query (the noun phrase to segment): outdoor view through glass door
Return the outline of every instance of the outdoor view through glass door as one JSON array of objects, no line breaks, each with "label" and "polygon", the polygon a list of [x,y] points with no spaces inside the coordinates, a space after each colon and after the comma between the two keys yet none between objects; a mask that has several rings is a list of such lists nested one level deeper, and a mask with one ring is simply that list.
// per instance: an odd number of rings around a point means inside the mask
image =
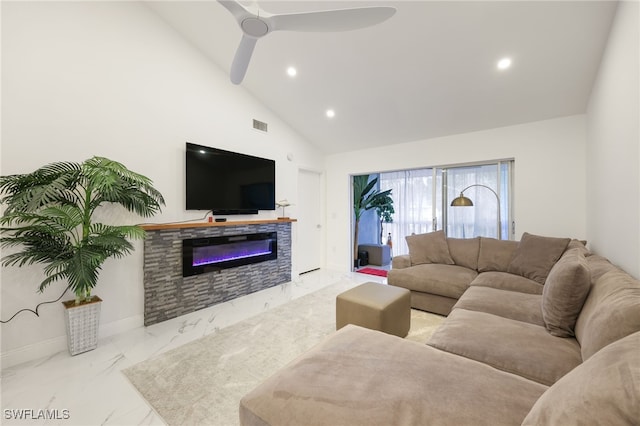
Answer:
[{"label": "outdoor view through glass door", "polygon": [[[514,235],[511,191],[514,160],[509,160],[454,167],[439,167],[379,173],[380,190],[391,189],[394,206],[393,222],[383,224],[384,235],[392,234],[394,242],[394,255],[407,254],[408,250],[405,240],[407,235],[424,233],[444,229],[448,237],[461,238],[472,238],[478,236],[497,238],[499,228],[502,239],[512,239]],[[451,202],[462,193],[473,202],[473,207],[451,207]]]}]

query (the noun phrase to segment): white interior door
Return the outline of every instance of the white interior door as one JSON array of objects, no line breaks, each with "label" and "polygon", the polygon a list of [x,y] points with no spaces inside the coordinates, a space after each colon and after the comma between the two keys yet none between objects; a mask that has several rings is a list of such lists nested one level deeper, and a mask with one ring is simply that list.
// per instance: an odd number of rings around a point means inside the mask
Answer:
[{"label": "white interior door", "polygon": [[297,253],[299,273],[305,273],[320,268],[322,263],[322,203],[321,174],[313,171],[300,169],[298,173],[298,204],[297,208],[298,216],[298,244],[299,250]]}]

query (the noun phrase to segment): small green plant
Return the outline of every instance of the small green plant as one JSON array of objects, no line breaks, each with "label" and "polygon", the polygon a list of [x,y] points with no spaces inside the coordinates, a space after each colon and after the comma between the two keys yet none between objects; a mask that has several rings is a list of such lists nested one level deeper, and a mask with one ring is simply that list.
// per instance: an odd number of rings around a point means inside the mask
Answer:
[{"label": "small green plant", "polygon": [[74,290],[77,305],[82,300],[91,299],[91,291],[97,283],[99,273],[106,258],[122,258],[134,249],[128,239],[144,239],[145,231],[137,225],[116,226],[97,222],[93,218],[96,210],[107,204],[116,204],[143,217],[149,217],[161,211],[164,200],[161,194],[153,187],[151,179],[128,170],[123,164],[101,157],[94,157],[81,163],[59,162],[46,165],[31,173],[0,177],[1,202],[6,208],[0,219],[0,246],[4,248],[19,248],[17,252],[10,253],[2,259],[2,266],[21,266],[33,264],[43,264],[46,277],[39,285],[40,293],[52,282],[63,279],[67,280],[69,289]]}]

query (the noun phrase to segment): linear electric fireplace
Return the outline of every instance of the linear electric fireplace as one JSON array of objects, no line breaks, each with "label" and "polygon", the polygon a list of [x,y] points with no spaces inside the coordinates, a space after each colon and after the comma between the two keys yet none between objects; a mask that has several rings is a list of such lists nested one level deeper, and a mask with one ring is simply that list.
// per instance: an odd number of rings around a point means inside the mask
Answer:
[{"label": "linear electric fireplace", "polygon": [[277,259],[277,232],[260,233],[213,237],[183,240],[183,277],[191,276],[214,271]]}]

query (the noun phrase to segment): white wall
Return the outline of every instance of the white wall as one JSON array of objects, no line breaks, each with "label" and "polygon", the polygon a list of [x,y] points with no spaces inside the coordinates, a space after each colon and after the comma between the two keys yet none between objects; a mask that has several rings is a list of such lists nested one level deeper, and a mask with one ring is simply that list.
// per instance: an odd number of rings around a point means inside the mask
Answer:
[{"label": "white wall", "polygon": [[511,158],[515,158],[514,211],[517,239],[524,232],[550,236],[564,236],[583,239],[586,235],[585,192],[585,115],[569,117],[397,145],[329,156],[327,158],[327,266],[347,271],[351,263],[351,242],[350,175],[363,173],[476,162],[480,161]]},{"label": "white wall", "polygon": [[587,168],[589,172],[587,176],[588,194],[587,199],[587,235],[593,250],[605,256],[636,277],[640,277],[640,98],[639,40],[640,4],[636,1],[620,2],[596,81],[590,97],[587,114]]},{"label": "white wall", "polygon": [[[118,210],[105,212],[106,220],[120,220],[128,223],[177,221],[202,217],[205,212],[185,212],[184,207],[184,145],[186,141],[275,159],[277,166],[277,197],[296,203],[298,166],[323,171],[323,155],[253,98],[240,86],[233,86],[226,75],[183,40],[142,4],[128,2],[2,2],[2,120],[1,171],[3,175],[29,172],[52,161],[81,161],[95,155],[105,156],[123,163],[131,169],[150,177],[164,196],[167,204],[162,214],[150,219],[143,219]],[[142,269],[142,243],[138,241],[136,252],[124,260],[107,261],[95,292],[103,298],[101,336],[142,325],[143,304]],[[62,306],[57,303],[40,307],[40,318],[28,313],[21,314],[1,329],[3,365],[64,349],[66,344]],[[20,308],[33,308],[37,303],[57,298],[66,286],[61,282],[54,284],[41,295],[35,292],[42,278],[41,267],[2,268],[2,320],[6,319]],[[252,129],[252,118],[269,122],[269,134],[263,134]],[[259,218],[276,218],[278,211],[260,213]],[[296,217],[295,205],[286,209],[289,216]],[[286,160],[290,152],[294,161]]]}]

